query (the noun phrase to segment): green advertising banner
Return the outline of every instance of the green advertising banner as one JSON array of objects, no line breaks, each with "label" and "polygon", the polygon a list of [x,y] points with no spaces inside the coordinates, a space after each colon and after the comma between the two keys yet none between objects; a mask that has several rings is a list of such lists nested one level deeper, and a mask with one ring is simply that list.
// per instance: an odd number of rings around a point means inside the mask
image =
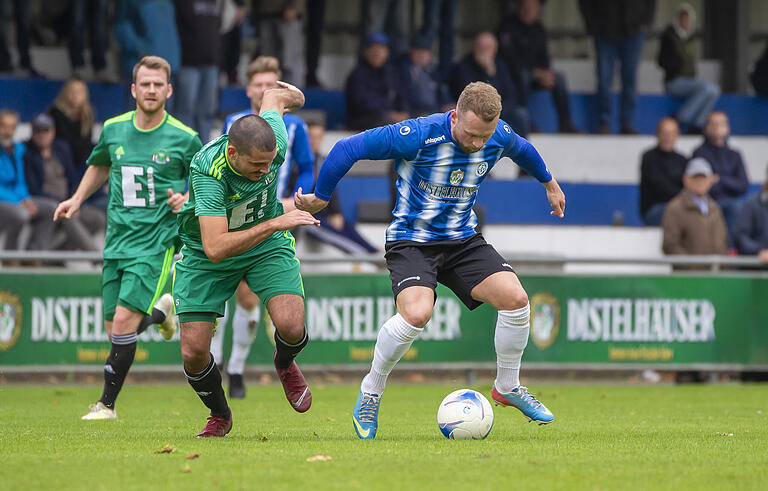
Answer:
[{"label": "green advertising banner", "polygon": [[[768,368],[768,278],[727,276],[551,276],[521,275],[531,302],[531,335],[523,361],[555,365],[711,365]],[[0,369],[37,365],[101,365],[109,353],[109,343],[103,326],[99,275],[38,271],[27,273],[0,273]],[[395,312],[389,279],[385,274],[353,274],[345,275],[305,275],[306,315],[311,344],[301,353],[302,364],[367,364],[371,359],[379,326]],[[494,362],[493,339],[497,312],[487,305],[469,312],[447,288],[440,286],[432,320],[403,360],[417,363]],[[178,337],[165,342],[153,326],[140,336],[135,365],[181,365]],[[273,347],[271,321],[263,315],[248,362],[252,364],[270,365]],[[231,347],[231,325],[225,327],[225,355]]]}]

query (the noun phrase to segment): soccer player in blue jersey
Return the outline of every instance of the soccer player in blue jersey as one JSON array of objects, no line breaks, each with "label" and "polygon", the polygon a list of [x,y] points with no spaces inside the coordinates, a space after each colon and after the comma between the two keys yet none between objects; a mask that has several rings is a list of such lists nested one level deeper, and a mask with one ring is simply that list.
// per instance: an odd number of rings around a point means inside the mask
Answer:
[{"label": "soccer player in blue jersey", "polygon": [[[314,183],[314,157],[310,144],[307,126],[303,120],[294,114],[286,113],[283,117],[288,137],[285,162],[279,169],[277,179],[277,196],[281,201],[286,213],[294,209],[292,195],[300,185],[304,189],[311,189]],[[232,348],[226,369],[229,380],[229,398],[244,398],[246,393],[243,376],[246,360],[249,354],[260,315],[259,299],[242,281],[236,292],[236,305],[232,321],[233,332],[232,341]],[[260,114],[264,94],[266,90],[278,87],[277,81],[282,77],[278,59],[270,56],[259,56],[248,66],[246,94],[251,102],[251,108],[230,115],[226,118],[222,133],[227,135],[233,123],[244,116],[252,114]],[[228,307],[219,323],[211,345],[211,350],[216,360],[223,360],[223,347],[224,327],[229,316]],[[296,186],[290,188],[289,183],[294,167],[299,171]]]},{"label": "soccer player in blue jersey", "polygon": [[564,217],[565,196],[538,153],[528,141],[514,133],[508,124],[499,119],[502,101],[495,88],[483,82],[474,82],[466,86],[459,97],[456,110],[373,129],[341,140],[332,149],[319,174],[314,194],[295,193],[296,208],[315,214],[326,205],[337,183],[356,161],[395,159],[397,174],[397,200],[386,236],[385,256],[395,298],[397,313],[385,322],[378,334],[371,370],[363,379],[353,413],[353,423],[358,436],[363,439],[375,438],[377,430],[380,401],[389,373],[422,331],[432,315],[437,281],[449,287],[469,309],[473,309],[486,302],[498,310],[495,338],[497,373],[491,396],[500,405],[517,407],[530,420],[545,424],[554,421],[554,415],[519,382],[520,363],[529,333],[529,308],[528,297],[517,276],[504,258],[475,231],[477,220],[472,210],[479,186],[499,159],[508,156],[544,185],[553,216]]}]

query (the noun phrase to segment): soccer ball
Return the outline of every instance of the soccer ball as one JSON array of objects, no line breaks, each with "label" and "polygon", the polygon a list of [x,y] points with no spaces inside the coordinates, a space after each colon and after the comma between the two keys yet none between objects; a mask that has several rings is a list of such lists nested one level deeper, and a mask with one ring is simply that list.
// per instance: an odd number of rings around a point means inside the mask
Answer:
[{"label": "soccer ball", "polygon": [[440,431],[448,439],[483,439],[487,437],[493,425],[494,417],[492,407],[486,398],[479,392],[468,389],[461,389],[451,393],[443,399],[438,409],[437,418]]}]

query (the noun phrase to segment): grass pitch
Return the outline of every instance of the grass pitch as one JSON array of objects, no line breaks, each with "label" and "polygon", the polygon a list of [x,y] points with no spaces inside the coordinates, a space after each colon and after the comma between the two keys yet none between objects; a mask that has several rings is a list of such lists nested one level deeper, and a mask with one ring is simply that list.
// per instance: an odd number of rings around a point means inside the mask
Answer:
[{"label": "grass pitch", "polygon": [[[495,408],[495,425],[485,441],[450,441],[441,436],[436,423],[436,410],[441,398],[459,386],[437,385],[391,385],[383,396],[378,437],[372,441],[358,441],[352,427],[351,412],[358,390],[356,386],[313,386],[313,407],[304,415],[293,413],[279,386],[249,387],[247,400],[233,401],[234,429],[225,439],[194,439],[205,423],[206,409],[188,386],[152,386],[128,385],[118,400],[118,421],[83,421],[79,419],[100,393],[98,386],[0,387],[0,487],[4,489],[292,489],[435,489],[468,486],[474,489],[765,489],[768,484],[768,387],[756,385],[690,386],[531,386],[531,391],[552,409],[557,420],[547,427],[528,423],[515,408]],[[329,456],[331,460],[306,461],[316,455]],[[155,453],[167,445],[173,448],[173,453]],[[473,387],[489,396],[489,387]]]}]

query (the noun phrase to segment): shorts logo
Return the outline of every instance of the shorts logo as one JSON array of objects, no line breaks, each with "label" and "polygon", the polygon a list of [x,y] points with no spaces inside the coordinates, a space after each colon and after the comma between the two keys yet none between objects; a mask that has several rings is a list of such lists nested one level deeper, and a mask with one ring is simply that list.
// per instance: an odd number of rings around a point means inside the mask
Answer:
[{"label": "shorts logo", "polygon": [[451,172],[449,178],[450,184],[456,186],[462,182],[464,176],[464,172],[458,169]]},{"label": "shorts logo", "polygon": [[513,270],[512,266],[510,264],[506,263],[502,263],[502,267],[505,267],[511,269],[509,270]]},{"label": "shorts logo", "polygon": [[422,278],[419,276],[414,276],[403,279],[399,283],[398,281],[397,287],[398,287],[403,283],[410,280],[419,280]]},{"label": "shorts logo", "polygon": [[22,312],[21,301],[19,297],[9,291],[0,291],[0,351],[8,351],[14,346],[20,336],[22,321]]},{"label": "shorts logo", "polygon": [[503,127],[505,131],[509,134],[511,134],[511,130],[509,126],[506,124],[504,124]]},{"label": "shorts logo", "polygon": [[411,131],[410,127],[406,126],[402,126],[399,130],[399,133],[404,136],[408,135]]},{"label": "shorts logo", "polygon": [[488,166],[487,162],[482,162],[477,166],[476,171],[476,175],[478,176],[482,176],[486,173],[488,169]]},{"label": "shorts logo", "polygon": [[203,397],[211,395],[211,392],[201,391],[197,392],[196,392],[199,396],[203,396]]},{"label": "shorts logo", "polygon": [[559,331],[560,315],[560,309],[558,301],[553,295],[545,292],[535,294],[531,297],[530,302],[531,319],[530,326],[530,335],[536,346],[540,349],[544,349],[553,344],[557,337]]}]

